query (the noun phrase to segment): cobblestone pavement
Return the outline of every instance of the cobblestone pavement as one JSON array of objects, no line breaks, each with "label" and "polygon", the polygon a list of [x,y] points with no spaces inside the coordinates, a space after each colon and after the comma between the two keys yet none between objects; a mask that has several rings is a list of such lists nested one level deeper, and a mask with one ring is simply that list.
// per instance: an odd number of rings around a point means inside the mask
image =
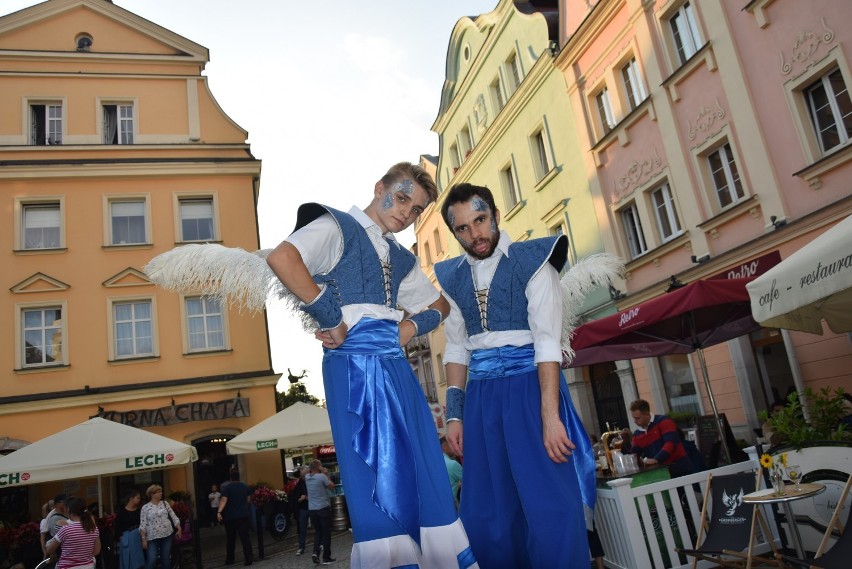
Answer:
[{"label": "cobblestone pavement", "polygon": [[[275,541],[267,531],[263,533],[264,559],[258,559],[258,536],[254,529],[251,533],[253,551],[255,559],[251,569],[309,569],[317,566],[312,562],[311,555],[313,540],[313,531],[309,529],[307,537],[305,555],[297,556],[297,532],[294,524],[283,539]],[[225,532],[223,526],[208,528],[202,528],[200,541],[203,569],[220,569],[225,567]],[[351,532],[347,530],[332,532],[332,556],[337,560],[329,567],[345,568],[349,566],[350,557],[353,540]],[[181,554],[181,569],[196,569],[191,548],[185,546]],[[243,567],[242,547],[237,538],[235,560],[235,564],[228,566],[228,569]]]}]

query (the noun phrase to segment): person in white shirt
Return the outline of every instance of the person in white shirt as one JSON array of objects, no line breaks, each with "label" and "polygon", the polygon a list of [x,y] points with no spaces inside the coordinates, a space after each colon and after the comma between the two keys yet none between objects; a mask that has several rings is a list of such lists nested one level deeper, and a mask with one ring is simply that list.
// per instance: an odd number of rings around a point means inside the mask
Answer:
[{"label": "person in white shirt", "polygon": [[312,202],[299,207],[295,231],[266,258],[269,265],[285,287],[302,302],[301,310],[318,324],[317,338],[322,341],[325,396],[354,538],[351,567],[369,569],[410,565],[435,568],[476,566],[454,505],[434,425],[424,394],[401,347],[413,338],[435,329],[448,312],[447,302],[424,274],[413,254],[396,242],[392,234],[407,229],[438,195],[432,176],[418,166],[405,162],[394,165],[374,186],[372,202],[364,209],[353,208],[347,213]]}]

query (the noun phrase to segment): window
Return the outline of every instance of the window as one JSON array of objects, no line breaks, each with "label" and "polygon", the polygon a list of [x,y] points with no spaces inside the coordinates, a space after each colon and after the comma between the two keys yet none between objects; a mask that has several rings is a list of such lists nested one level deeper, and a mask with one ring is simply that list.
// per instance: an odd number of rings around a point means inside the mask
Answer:
[{"label": "window", "polygon": [[112,306],[113,316],[114,355],[116,359],[149,356],[154,355],[152,307],[152,301],[148,299],[125,302],[114,302]]},{"label": "window", "polygon": [[104,144],[133,144],[134,138],[133,106],[130,104],[110,104],[103,106],[103,122]]},{"label": "window", "polygon": [[59,248],[61,243],[60,234],[61,218],[59,202],[49,202],[45,203],[22,204],[22,226],[23,232],[21,242],[24,249],[44,249]]},{"label": "window", "polygon": [[689,364],[688,356],[684,354],[666,355],[658,358],[666,393],[671,411],[676,412],[689,412],[697,415],[701,414],[696,387]]},{"label": "window", "polygon": [[521,82],[521,76],[516,54],[513,52],[505,62],[504,65],[504,70],[506,78],[506,88],[507,96],[510,97],[518,88]]},{"label": "window", "polygon": [[504,196],[506,200],[507,212],[520,203],[521,199],[520,193],[511,163],[502,170],[500,175],[504,190]]},{"label": "window", "polygon": [[638,68],[635,58],[632,58],[621,70],[622,77],[630,109],[632,110],[639,106],[644,101],[647,96]]},{"label": "window", "polygon": [[595,97],[596,104],[602,128],[603,135],[609,133],[615,125],[614,117],[609,96],[608,90],[605,86]]},{"label": "window", "polygon": [[62,143],[62,105],[59,103],[46,103],[42,104],[30,104],[31,125],[30,145],[58,145]]},{"label": "window", "polygon": [[443,248],[439,230],[436,228],[433,232],[433,240],[435,251],[436,256],[441,254],[443,252]]},{"label": "window", "polygon": [[813,124],[816,131],[821,150],[824,153],[849,141],[852,130],[852,102],[846,85],[840,70],[836,68],[823,76],[805,90],[807,102]]},{"label": "window", "polygon": [[728,142],[707,157],[713,183],[720,207],[724,208],[744,198],[744,192],[738,171],[730,145]]},{"label": "window", "polygon": [[505,100],[501,88],[500,82],[499,77],[495,77],[489,87],[489,90],[491,94],[492,101],[496,109],[495,116],[505,105]]},{"label": "window", "polygon": [[45,307],[31,307],[23,308],[20,312],[22,339],[21,367],[25,368],[65,364],[65,359],[63,339],[65,329],[62,306],[47,306]]},{"label": "window", "polygon": [[454,173],[460,167],[461,163],[460,157],[457,144],[453,143],[450,147],[449,152],[451,165]]},{"label": "window", "polygon": [[146,218],[146,203],[145,199],[120,200],[116,199],[109,202],[110,240],[110,245],[120,245],[143,244],[147,243]]},{"label": "window", "polygon": [[430,245],[428,241],[424,241],[423,246],[423,258],[425,262],[425,266],[432,266],[433,262]]},{"label": "window", "polygon": [[537,181],[542,179],[552,170],[552,164],[549,155],[547,137],[544,126],[536,131],[530,139],[533,163]]},{"label": "window", "polygon": [[461,151],[461,162],[466,161],[472,150],[473,144],[470,131],[468,126],[464,125],[460,131],[459,140],[459,147]]},{"label": "window", "polygon": [[180,241],[210,241],[215,239],[215,232],[213,199],[209,197],[201,198],[179,198],[178,202],[180,219]]},{"label": "window", "polygon": [[224,323],[221,305],[217,300],[206,297],[185,298],[188,339],[188,348],[190,352],[224,349],[225,345]]},{"label": "window", "polygon": [[652,192],[651,196],[656,217],[657,224],[660,235],[662,241],[665,242],[682,233],[674,202],[672,198],[671,192],[668,184],[664,184]]},{"label": "window", "polygon": [[669,19],[669,23],[675,48],[681,65],[687,62],[698,50],[702,46],[701,36],[700,36],[692,7],[689,2],[685,2]]},{"label": "window", "polygon": [[628,244],[630,250],[631,258],[636,258],[648,251],[638,210],[634,202],[619,212],[622,220],[622,225]]}]

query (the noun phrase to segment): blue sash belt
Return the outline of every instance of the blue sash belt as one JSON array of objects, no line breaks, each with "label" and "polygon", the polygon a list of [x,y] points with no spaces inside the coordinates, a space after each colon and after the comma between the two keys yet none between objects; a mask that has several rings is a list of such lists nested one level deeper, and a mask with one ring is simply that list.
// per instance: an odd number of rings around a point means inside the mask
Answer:
[{"label": "blue sash belt", "polygon": [[469,366],[469,380],[475,380],[490,379],[532,372],[537,369],[534,363],[534,349],[533,344],[522,346],[505,346],[486,349],[474,350],[471,354]]},{"label": "blue sash belt", "polygon": [[346,356],[349,381],[349,401],[348,412],[357,416],[353,429],[352,447],[356,454],[368,465],[375,475],[372,502],[399,525],[420,546],[420,503],[412,444],[406,425],[403,404],[393,385],[391,375],[395,371],[390,364],[395,360],[401,360],[407,370],[412,372],[399,344],[399,328],[397,322],[364,318],[353,327],[344,343],[336,350],[326,350],[325,357]]}]

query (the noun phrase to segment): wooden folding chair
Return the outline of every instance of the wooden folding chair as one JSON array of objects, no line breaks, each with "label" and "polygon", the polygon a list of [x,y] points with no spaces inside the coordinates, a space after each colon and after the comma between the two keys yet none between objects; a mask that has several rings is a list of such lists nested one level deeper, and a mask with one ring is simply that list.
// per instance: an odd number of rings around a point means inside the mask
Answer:
[{"label": "wooden folding chair", "polygon": [[[824,535],[812,560],[804,560],[780,554],[775,555],[787,566],[829,569],[847,569],[852,566],[852,531],[845,530],[839,514],[845,507],[845,501],[852,488],[852,475],[850,475],[844,487]],[[828,550],[828,544],[833,535],[835,527],[839,530],[839,535],[833,546]],[[847,518],[847,528],[850,520]]]},{"label": "wooden folding chair", "polygon": [[[750,473],[742,473],[715,477],[709,472],[700,518],[701,522],[698,532],[695,549],[677,549],[681,553],[695,558],[691,568],[696,569],[699,560],[711,561],[721,567],[750,568],[754,562],[776,566],[781,566],[781,561],[776,558],[759,557],[753,554],[756,523],[760,523],[761,531],[775,554],[777,552],[766,523],[758,507],[743,502],[743,496],[754,491],[759,484],[760,472],[756,476]],[[712,500],[712,507],[708,514],[708,505]]]}]

